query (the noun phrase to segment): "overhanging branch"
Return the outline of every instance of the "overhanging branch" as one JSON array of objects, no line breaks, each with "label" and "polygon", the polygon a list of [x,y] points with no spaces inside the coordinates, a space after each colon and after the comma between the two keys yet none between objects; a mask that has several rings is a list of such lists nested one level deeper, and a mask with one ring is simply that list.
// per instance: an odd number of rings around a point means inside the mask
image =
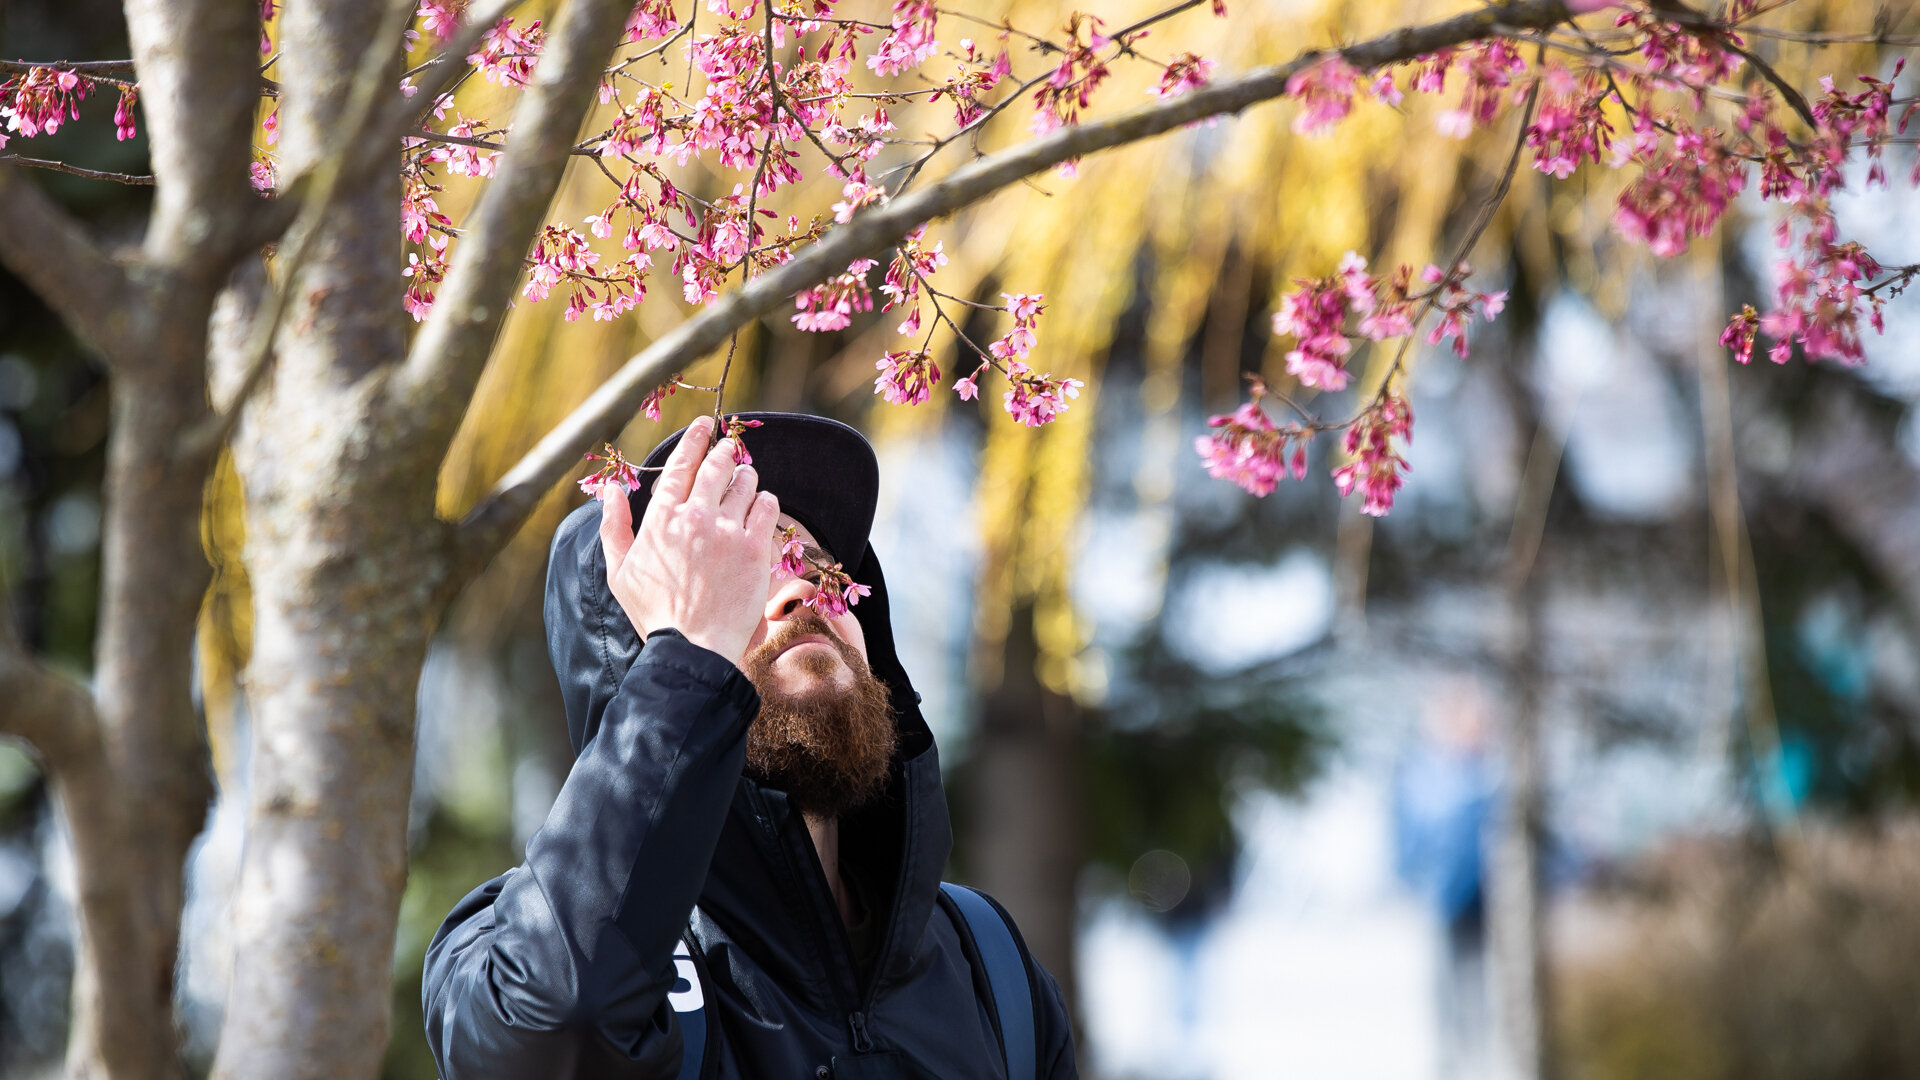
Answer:
[{"label": "overhanging branch", "polygon": [[84,342],[102,354],[111,365],[124,365],[137,354],[139,309],[145,302],[124,268],[104,253],[78,222],[19,169],[0,164],[0,260],[41,297]]},{"label": "overhanging branch", "polygon": [[[638,353],[536,444],[473,509],[460,525],[462,554],[469,572],[497,553],[545,493],[573,468],[585,450],[616,435],[637,411],[643,398],[669,376],[720,345],[736,328],[791,301],[793,295],[839,273],[854,259],[877,257],[920,224],[951,213],[1062,162],[1156,136],[1203,119],[1233,113],[1283,95],[1290,76],[1335,54],[1335,50],[1309,50],[1288,63],[1262,68],[1117,117],[1064,129],[966,164],[937,182],[885,205],[862,211],[848,223],[829,230],[815,246],[735,290]],[[1336,51],[1350,64],[1365,70],[1514,29],[1544,29],[1572,18],[1564,0],[1525,0],[1488,7],[1424,26],[1404,28]]]}]

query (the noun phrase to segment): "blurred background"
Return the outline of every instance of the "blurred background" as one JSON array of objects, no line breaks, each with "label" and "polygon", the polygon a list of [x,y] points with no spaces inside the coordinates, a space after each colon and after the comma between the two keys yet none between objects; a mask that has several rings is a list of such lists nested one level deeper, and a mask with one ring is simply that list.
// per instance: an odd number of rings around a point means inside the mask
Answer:
[{"label": "blurred background", "polygon": [[[1268,1077],[1877,1078],[1920,1074],[1920,423],[1920,308],[1896,299],[1864,368],[1732,366],[1714,341],[1729,312],[1771,294],[1771,219],[1753,200],[1684,257],[1656,262],[1610,233],[1619,175],[1591,169],[1560,185],[1525,169],[1472,260],[1512,300],[1463,360],[1429,349],[1413,362],[1411,478],[1388,519],[1361,518],[1325,478],[1338,448],[1317,444],[1311,475],[1260,501],[1204,474],[1192,445],[1208,417],[1243,400],[1242,371],[1288,386],[1270,314],[1293,277],[1326,274],[1349,248],[1380,266],[1438,260],[1494,184],[1511,135],[1444,138],[1421,103],[1397,111],[1367,101],[1331,139],[1295,138],[1284,103],[1111,154],[1005,193],[930,232],[952,258],[940,287],[991,304],[1001,290],[1045,293],[1036,364],[1090,384],[1059,423],[1028,431],[986,400],[893,408],[872,396],[873,362],[894,340],[891,316],[816,336],[771,318],[742,335],[728,405],[823,412],[862,427],[879,448],[883,488],[873,541],[887,567],[901,649],[942,749],[958,839],[950,875],[998,895],[1069,990],[1081,1029],[1082,1074],[1109,1080]],[[426,942],[460,895],[517,862],[572,762],[539,621],[546,540],[579,493],[568,485],[458,605],[421,677],[410,880],[397,935],[390,1078],[431,1078],[417,995]],[[24,640],[79,673],[91,663],[106,375],[18,282],[0,273],[0,566]],[[223,473],[212,485],[206,539],[216,570],[200,644],[210,744],[223,793],[195,855],[179,991],[194,1053],[209,1061],[227,980],[226,903],[241,852],[248,716],[236,683],[250,636],[235,484]],[[0,744],[0,1076],[39,1076],[56,1067],[64,1040],[72,926],[63,842],[31,759]],[[622,323],[564,323],[557,303],[516,310],[443,478],[442,505],[454,514],[634,350],[685,316],[670,279]],[[1156,30],[1156,50],[1195,49],[1231,71],[1451,10],[1439,4],[1236,0],[1230,19]],[[29,58],[125,56],[119,11],[104,0],[16,0],[0,9],[0,53]],[[1920,214],[1902,186],[1840,197],[1842,227],[1888,264],[1920,261]],[[45,185],[107,236],[136,241],[144,192],[49,174]],[[1872,48],[1766,44],[1798,86],[1828,71],[1885,73],[1893,58]],[[140,172],[145,148],[89,121],[44,141],[43,154]],[[1873,5],[1802,2],[1781,25],[1866,29]],[[554,215],[575,222],[605,205],[608,185],[589,168],[569,178]],[[683,390],[660,425],[638,420],[621,445],[637,455],[711,401]],[[1107,102],[1135,102],[1152,73],[1118,70]],[[1016,24],[1051,25],[1066,6],[1011,4]],[[481,85],[461,100],[467,114],[508,107]],[[1307,403],[1325,417],[1350,413],[1352,391]],[[473,190],[456,178],[441,204],[458,216]],[[686,186],[722,191],[734,178],[699,173]],[[974,365],[949,349],[949,379]]]}]

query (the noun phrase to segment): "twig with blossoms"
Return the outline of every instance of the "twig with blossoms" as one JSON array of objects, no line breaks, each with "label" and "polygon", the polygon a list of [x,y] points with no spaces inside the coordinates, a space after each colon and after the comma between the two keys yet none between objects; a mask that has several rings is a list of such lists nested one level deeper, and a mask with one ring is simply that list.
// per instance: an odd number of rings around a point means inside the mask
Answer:
[{"label": "twig with blossoms", "polygon": [[864,597],[870,595],[871,587],[853,581],[840,562],[832,561],[816,547],[807,544],[798,537],[796,526],[787,526],[776,530],[776,537],[781,543],[780,557],[770,572],[775,581],[797,578],[810,579],[815,585],[815,592],[801,602],[829,619],[845,616]]}]

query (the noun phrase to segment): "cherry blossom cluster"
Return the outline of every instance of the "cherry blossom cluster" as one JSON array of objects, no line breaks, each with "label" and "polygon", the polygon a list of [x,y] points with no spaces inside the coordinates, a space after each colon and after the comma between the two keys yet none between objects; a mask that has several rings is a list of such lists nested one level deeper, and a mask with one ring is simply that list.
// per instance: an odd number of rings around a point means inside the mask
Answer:
[{"label": "cherry blossom cluster", "polygon": [[871,593],[871,587],[854,581],[839,562],[828,562],[808,554],[806,544],[800,539],[794,526],[787,526],[776,530],[776,538],[781,542],[780,557],[770,572],[775,581],[799,578],[809,578],[815,583],[815,593],[802,601],[803,605],[814,609],[824,617],[833,618],[843,616],[864,597]]},{"label": "cherry blossom cluster", "polygon": [[1368,341],[1384,341],[1413,333],[1415,305],[1424,305],[1441,315],[1426,337],[1431,345],[1451,337],[1456,353],[1466,355],[1468,318],[1477,312],[1490,321],[1505,307],[1506,291],[1480,292],[1462,284],[1472,269],[1463,263],[1449,273],[1428,265],[1419,275],[1426,288],[1416,292],[1412,287],[1413,269],[1402,264],[1390,277],[1369,276],[1365,258],[1348,251],[1332,276],[1298,281],[1296,290],[1283,295],[1272,322],[1275,334],[1294,337],[1297,345],[1286,354],[1286,370],[1304,386],[1327,391],[1345,390],[1350,377],[1346,362],[1354,346],[1346,328],[1349,315],[1356,316],[1358,336]]},{"label": "cherry blossom cluster", "polygon": [[605,489],[612,488],[622,493],[630,493],[640,488],[640,470],[623,456],[617,448],[608,442],[601,454],[587,453],[583,460],[600,463],[594,471],[579,481],[580,490],[597,499]]},{"label": "cherry blossom cluster", "polygon": [[[620,50],[597,85],[604,125],[574,147],[608,179],[613,195],[597,213],[544,228],[525,253],[524,303],[564,296],[565,318],[617,319],[645,301],[656,262],[680,281],[679,298],[697,307],[901,194],[931,156],[1010,107],[1028,107],[1027,128],[1041,135],[1081,121],[1122,60],[1150,66],[1155,99],[1177,98],[1209,83],[1214,62],[1189,51],[1154,60],[1138,51],[1148,25],[1185,9],[1181,4],[1110,35],[1099,17],[1076,12],[1051,34],[1031,34],[1003,20],[992,40],[942,45],[938,0],[892,0],[883,23],[846,15],[841,0],[637,0]],[[1860,362],[1864,326],[1880,330],[1882,305],[1920,274],[1920,267],[1887,266],[1837,231],[1829,201],[1849,183],[1848,161],[1865,158],[1867,186],[1887,183],[1886,148],[1898,141],[1920,98],[1895,95],[1901,67],[1844,85],[1829,77],[1803,101],[1747,43],[1748,21],[1780,5],[1733,0],[1711,18],[1645,1],[1568,0],[1576,15],[1618,7],[1603,23],[1531,33],[1495,26],[1486,38],[1367,71],[1329,50],[1287,79],[1298,134],[1326,135],[1352,114],[1362,93],[1392,108],[1426,94],[1441,132],[1462,138],[1496,128],[1508,112],[1524,112],[1513,159],[1561,181],[1593,166],[1622,172],[1612,221],[1619,236],[1660,256],[1678,255],[1724,220],[1748,186],[1786,210],[1775,233],[1782,253],[1769,308],[1734,315],[1722,340],[1744,362],[1766,334],[1770,357]],[[1398,388],[1415,335],[1465,354],[1470,319],[1498,315],[1506,294],[1470,288],[1464,250],[1443,265],[1375,275],[1351,252],[1329,276],[1292,282],[1276,299],[1275,332],[1293,340],[1284,367],[1299,386],[1329,394],[1348,389],[1355,343],[1400,341],[1399,351],[1347,421],[1273,424],[1256,394],[1199,441],[1206,469],[1261,495],[1305,468],[1307,444],[1319,430],[1344,430],[1347,459],[1333,471],[1342,492],[1361,492],[1367,513],[1385,512],[1405,470],[1394,446],[1410,438],[1412,414]],[[1012,291],[995,305],[938,292],[932,283],[947,257],[922,226],[880,261],[863,259],[795,298],[794,326],[815,333],[858,331],[875,305],[869,275],[884,260],[883,311],[905,308],[897,329],[909,342],[878,357],[874,392],[891,403],[923,404],[942,380],[934,337],[943,332],[977,358],[951,384],[962,401],[979,398],[982,373],[999,373],[1005,411],[1032,427],[1058,418],[1083,384],[1054,376],[1036,356],[1041,296]],[[457,109],[448,91],[401,147],[402,306],[418,321],[429,317],[462,229],[441,207],[444,178],[491,179],[513,132]],[[117,90],[116,135],[134,137],[138,85],[57,65],[16,65],[0,87],[0,140],[49,134],[78,117],[80,102],[108,85]],[[513,91],[529,84],[547,41],[542,22],[501,17],[464,56],[467,76]],[[449,42],[467,12],[466,0],[418,0],[407,49]],[[269,109],[249,172],[256,190],[276,190],[278,113]],[[894,115],[920,105],[952,107],[953,129],[908,138]],[[963,307],[1012,321],[1013,327],[981,349],[952,312]],[[686,191],[669,171],[697,166],[731,194]],[[260,0],[263,57],[271,52],[275,0]],[[649,418],[682,383],[677,375],[646,398]],[[789,191],[811,171],[837,191]]]},{"label": "cherry blossom cluster", "polygon": [[1269,391],[1265,381],[1252,376],[1251,399],[1230,414],[1210,418],[1211,433],[1197,438],[1194,444],[1210,477],[1232,482],[1256,496],[1269,495],[1283,478],[1305,479],[1308,453],[1313,431],[1297,422],[1277,427],[1260,404]]},{"label": "cherry blossom cluster", "polygon": [[[1403,85],[1390,69],[1362,73],[1337,53],[1302,68],[1289,79],[1285,92],[1299,102],[1293,130],[1307,136],[1328,133],[1350,114],[1363,84],[1374,99],[1397,107],[1408,93],[1438,95],[1457,90],[1434,119],[1441,132],[1463,138],[1525,104],[1528,115],[1519,137],[1534,169],[1564,180],[1588,164],[1629,171],[1612,219],[1618,234],[1662,257],[1680,254],[1728,215],[1758,165],[1760,196],[1788,208],[1774,233],[1784,256],[1775,269],[1774,305],[1763,313],[1748,305],[1732,318],[1720,340],[1742,363],[1749,360],[1761,332],[1775,339],[1768,356],[1784,363],[1798,346],[1808,358],[1857,363],[1863,359],[1862,325],[1882,330],[1881,306],[1920,275],[1920,266],[1883,267],[1860,243],[1840,238],[1827,199],[1846,184],[1845,165],[1857,150],[1864,153],[1867,185],[1886,184],[1885,148],[1920,105],[1920,99],[1894,97],[1902,60],[1886,80],[1863,74],[1849,91],[1824,78],[1820,96],[1789,111],[1776,96],[1777,74],[1758,70],[1737,25],[1761,11],[1753,0],[1737,0],[1720,23],[1670,21],[1657,5],[1578,3],[1576,12],[1620,5],[1611,32],[1582,32],[1579,45],[1549,36],[1541,41],[1573,59],[1548,58],[1531,69],[1515,41],[1498,37],[1422,56],[1407,64]],[[1274,332],[1294,338],[1285,369],[1302,387],[1332,392],[1347,388],[1354,341],[1411,337],[1429,313],[1436,318],[1423,336],[1430,345],[1450,339],[1464,357],[1467,324],[1476,312],[1491,320],[1504,306],[1505,292],[1478,292],[1465,285],[1469,268],[1426,268],[1416,292],[1407,266],[1384,280],[1367,275],[1364,261],[1350,253],[1328,277],[1302,280],[1278,298]],[[1362,492],[1365,513],[1385,513],[1406,469],[1393,444],[1411,438],[1412,412],[1395,387],[1403,366],[1398,356],[1360,411],[1345,422],[1275,426],[1260,407],[1264,384],[1236,412],[1211,418],[1214,431],[1196,444],[1207,471],[1261,495],[1305,463],[1304,446],[1316,430],[1343,429],[1347,460],[1332,473],[1341,493]],[[1723,99],[1736,104],[1724,127],[1714,121],[1712,105]],[[1630,130],[1622,138],[1615,125],[1624,116]],[[1910,179],[1920,186],[1920,161]]]},{"label": "cherry blossom cluster", "polygon": [[1358,491],[1363,497],[1362,513],[1373,516],[1384,516],[1391,508],[1396,493],[1403,484],[1408,465],[1394,448],[1394,441],[1411,442],[1412,408],[1403,396],[1389,390],[1346,429],[1343,447],[1350,461],[1333,470],[1332,477],[1341,495],[1346,496]]},{"label": "cherry blossom cluster", "polygon": [[31,66],[25,73],[0,81],[0,117],[5,123],[0,129],[0,148],[7,147],[11,134],[24,138],[55,134],[66,122],[79,119],[79,104],[100,86],[112,86],[119,94],[114,117],[117,140],[124,141],[136,135],[134,109],[137,102],[137,87],[132,84],[88,76],[57,65]]}]

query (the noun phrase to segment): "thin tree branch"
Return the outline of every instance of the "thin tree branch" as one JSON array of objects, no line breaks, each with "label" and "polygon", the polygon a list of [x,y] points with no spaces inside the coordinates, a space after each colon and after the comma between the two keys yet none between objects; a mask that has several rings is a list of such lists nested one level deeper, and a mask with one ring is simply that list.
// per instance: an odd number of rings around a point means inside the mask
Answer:
[{"label": "thin tree branch", "polygon": [[411,427],[425,446],[442,451],[453,437],[506,314],[530,240],[538,230],[562,178],[609,56],[621,38],[631,5],[623,0],[571,0],[561,11],[514,116],[511,141],[469,222],[432,310],[390,386],[389,402],[411,418]]},{"label": "thin tree branch", "polygon": [[0,164],[0,261],[32,288],[80,338],[114,365],[128,364],[136,353],[145,300],[124,268],[112,259],[89,237],[83,227],[33,181],[18,170]]},{"label": "thin tree branch", "polygon": [[[736,327],[790,302],[793,295],[840,272],[855,258],[876,257],[922,223],[955,211],[1063,161],[1134,142],[1282,96],[1290,76],[1335,54],[1333,50],[1309,50],[1288,63],[1261,68],[1107,120],[1065,128],[969,163],[918,191],[856,214],[850,222],[827,231],[816,245],[729,293],[637,354],[554,428],[482,498],[460,525],[462,556],[470,573],[502,546],[548,490],[574,467],[585,449],[614,437],[655,387],[725,341]],[[1563,0],[1523,0],[1489,7],[1424,26],[1406,28],[1337,51],[1349,63],[1364,70],[1489,36],[1505,28],[1546,28],[1572,18]]]},{"label": "thin tree branch", "polygon": [[481,0],[467,11],[467,17],[434,58],[415,67],[408,73],[421,75],[415,85],[418,91],[412,97],[396,96],[387,101],[372,126],[364,147],[365,164],[371,167],[385,167],[392,146],[401,138],[415,133],[435,101],[472,70],[467,57],[473,53],[486,33],[521,0]]},{"label": "thin tree branch", "polygon": [[1753,52],[1728,41],[1723,46],[1729,51],[1742,57],[1771,84],[1810,130],[1818,130],[1820,126],[1807,101],[1800,91],[1787,81],[1770,65]]},{"label": "thin tree branch", "polygon": [[151,175],[130,174],[90,169],[54,160],[25,157],[17,154],[0,155],[0,165],[9,164],[24,167],[43,169],[91,179],[105,180],[133,186],[154,186],[155,178]]},{"label": "thin tree branch", "polygon": [[83,75],[135,75],[135,62],[131,59],[120,60],[90,61],[75,62],[62,60],[45,61],[0,60],[0,75],[23,75],[40,68],[51,68]]}]

